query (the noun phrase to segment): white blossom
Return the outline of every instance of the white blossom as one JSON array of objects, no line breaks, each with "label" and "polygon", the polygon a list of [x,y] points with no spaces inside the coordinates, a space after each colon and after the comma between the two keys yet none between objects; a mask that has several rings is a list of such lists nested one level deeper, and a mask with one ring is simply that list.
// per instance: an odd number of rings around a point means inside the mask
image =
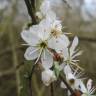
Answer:
[{"label": "white blossom", "polygon": [[29,29],[28,30],[24,30],[21,34],[22,37],[29,47],[27,49],[24,55],[24,57],[28,60],[32,60],[37,59],[36,62],[36,64],[41,57],[42,66],[45,68],[51,68],[53,63],[53,59],[52,54],[48,49],[48,39],[50,35],[49,31],[45,30],[46,28],[45,29],[43,25],[42,27],[39,25],[35,25],[33,26]]},{"label": "white blossom", "polygon": [[[74,91],[76,89],[82,92],[84,94],[81,96],[94,96],[93,93],[95,92],[96,88],[94,87],[93,86],[92,81],[93,80],[89,79],[86,86],[86,88],[83,82],[83,79],[85,78],[81,78],[82,73],[77,71],[76,69],[73,73],[69,65],[66,65],[64,69],[64,72],[66,76],[66,79],[68,83]],[[62,86],[64,85],[63,83]]]},{"label": "white blossom", "polygon": [[48,42],[49,47],[56,50],[57,51],[58,50],[62,50],[64,46],[65,47],[68,47],[69,43],[69,40],[67,36],[63,34],[62,30],[62,26],[61,21],[56,19],[57,20],[54,20],[50,18],[45,18],[47,19],[43,19],[40,23],[41,27],[45,27],[48,32],[49,30],[50,34],[50,38]]},{"label": "white blossom", "polygon": [[[26,43],[27,44],[23,44],[28,46],[24,55],[24,56],[26,59],[27,60],[35,60],[35,64],[37,64],[39,60],[44,70],[45,71],[42,71],[41,75],[43,83],[47,86],[49,85],[56,80],[57,80],[57,76],[58,78],[61,70],[63,70],[64,73],[66,78],[66,81],[73,90],[73,91],[78,90],[81,92],[82,92],[82,96],[94,96],[93,94],[95,90],[95,87],[93,87],[91,78],[89,79],[86,86],[84,85],[83,80],[85,78],[81,78],[82,74],[82,72],[78,69],[80,68],[77,64],[77,62],[80,61],[76,58],[83,53],[82,52],[75,48],[77,48],[79,41],[77,36],[75,36],[72,43],[70,43],[69,38],[63,33],[62,28],[62,22],[58,19],[57,19],[56,15],[52,9],[51,8],[51,2],[54,2],[49,0],[44,0],[40,7],[40,9],[36,14],[40,20],[41,20],[39,24],[31,26],[29,29],[24,30],[21,32],[21,36]],[[55,58],[55,53],[58,58],[60,55],[60,62],[57,60],[56,62],[59,67],[58,68],[56,68],[55,61],[54,56]],[[67,88],[67,87],[62,81],[61,83],[61,87],[63,88]],[[59,65],[61,62],[61,65],[59,66]],[[75,68],[74,70],[72,69]],[[69,95],[69,90],[68,93]],[[53,65],[54,63],[54,67]],[[51,69],[52,67],[52,71]]]},{"label": "white blossom", "polygon": [[44,70],[42,73],[42,80],[43,82],[46,86],[51,85],[49,84],[56,80],[56,77],[54,71],[53,71],[49,69],[48,70]]},{"label": "white blossom", "polygon": [[[78,90],[83,87],[82,84],[83,84],[83,80],[84,78],[81,78],[82,75],[82,72],[79,72],[79,70],[77,69],[74,72],[71,67],[71,69],[69,65],[67,65],[64,67],[64,73],[66,77],[66,80],[71,87],[74,90],[76,89],[76,90]],[[63,88],[65,87],[66,88],[64,84],[60,84],[63,85],[61,86]],[[63,87],[62,86],[63,86]],[[84,89],[84,88],[83,88]]]},{"label": "white blossom", "polygon": [[84,93],[83,94],[82,96],[95,96],[94,93],[96,90],[96,89],[93,85],[92,83],[92,79],[89,79],[87,83],[86,88],[83,84],[84,87],[80,90]]},{"label": "white blossom", "polygon": [[77,64],[76,64],[79,60],[75,58],[82,54],[82,51],[77,50],[79,49],[76,50],[76,48],[78,44],[78,38],[79,37],[75,36],[71,46],[68,48],[69,47],[64,47],[64,49],[58,52],[60,55],[61,53],[61,55],[64,59],[64,60],[63,64],[66,65],[64,64],[69,64],[71,66],[72,65],[76,66],[80,68]]},{"label": "white blossom", "polygon": [[68,47],[69,43],[69,40],[67,36],[62,32],[62,28],[61,21],[59,20],[53,20],[53,22],[51,22],[51,27],[50,25],[51,29],[50,27],[51,31],[51,37],[49,41],[49,45],[51,49],[52,48],[56,50],[56,51],[61,50],[65,47]]}]

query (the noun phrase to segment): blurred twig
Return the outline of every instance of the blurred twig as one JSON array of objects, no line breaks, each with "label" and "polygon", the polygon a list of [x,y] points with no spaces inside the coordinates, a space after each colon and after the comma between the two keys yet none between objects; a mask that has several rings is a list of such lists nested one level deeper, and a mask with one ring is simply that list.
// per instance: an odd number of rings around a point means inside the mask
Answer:
[{"label": "blurred twig", "polygon": [[17,71],[14,71],[14,68],[10,68],[12,69],[9,69],[5,71],[1,71],[0,73],[0,77],[4,76],[15,73]]},{"label": "blurred twig", "polygon": [[[12,29],[12,25],[14,24],[10,25],[9,23],[8,27],[9,25],[9,31],[10,29],[9,34],[9,38],[11,46],[12,54],[13,65],[13,69],[17,68],[15,67],[18,66],[18,57],[17,59],[18,55],[17,57],[16,46],[14,45],[18,45],[16,43],[16,39],[14,34],[15,34]],[[13,22],[17,12],[17,6],[16,8],[17,2],[17,0],[15,0],[13,5],[12,6],[12,10],[13,8],[11,15],[12,17],[9,18],[10,21]],[[19,71],[20,70],[16,70],[16,80],[17,92],[18,96],[20,95],[20,87],[21,89],[20,84],[20,79],[19,74],[20,76]]]},{"label": "blurred twig", "polygon": [[51,83],[50,88],[51,95],[49,96],[54,96],[54,87],[53,83]]},{"label": "blurred twig", "polygon": [[71,7],[66,0],[63,0],[63,2],[69,7],[67,8],[71,8]]},{"label": "blurred twig", "polygon": [[[12,52],[12,48],[9,47],[5,49],[0,52],[0,57],[1,57],[11,52]],[[15,46],[15,50],[25,49],[24,48],[24,46]]]}]

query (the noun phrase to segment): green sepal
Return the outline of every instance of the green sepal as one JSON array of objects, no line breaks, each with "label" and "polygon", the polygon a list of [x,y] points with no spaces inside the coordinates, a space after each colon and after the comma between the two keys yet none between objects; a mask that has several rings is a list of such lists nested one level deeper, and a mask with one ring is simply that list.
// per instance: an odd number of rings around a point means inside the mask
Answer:
[{"label": "green sepal", "polygon": [[60,67],[58,63],[59,62],[54,62],[54,69],[53,69],[57,78],[58,78],[61,70],[60,71]]}]

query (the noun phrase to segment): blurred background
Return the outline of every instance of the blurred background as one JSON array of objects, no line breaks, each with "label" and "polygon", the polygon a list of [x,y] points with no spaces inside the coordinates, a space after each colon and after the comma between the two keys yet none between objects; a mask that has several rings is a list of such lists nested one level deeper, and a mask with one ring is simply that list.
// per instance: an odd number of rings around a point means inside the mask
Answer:
[{"label": "blurred background", "polygon": [[[28,15],[25,3],[24,4],[24,0],[0,0],[0,96],[28,96],[27,93],[28,91],[27,80],[24,76],[26,77],[27,72],[30,70],[30,62],[26,62],[23,56],[26,48],[20,44],[24,43],[20,36],[20,33],[26,24],[30,21],[30,17]],[[94,0],[65,0],[67,1],[63,0],[49,0],[51,3],[52,10],[55,11],[59,19],[60,19],[64,22],[62,22],[65,27],[65,31],[67,32],[71,32],[72,33],[71,38],[76,35],[79,36],[80,44],[79,43],[79,48],[83,50],[83,53],[81,57],[80,55],[80,66],[82,66],[85,70],[86,76],[93,79],[96,86],[96,1]],[[50,96],[50,85],[49,87],[45,87],[42,83],[41,80],[38,68],[37,70],[34,74],[32,80],[32,88],[34,96]],[[54,91],[55,96],[64,96],[64,90],[60,88],[59,83],[60,82],[55,82],[54,85],[55,93]],[[36,0],[36,5],[37,11],[42,0]],[[29,64],[24,64],[27,63]],[[47,95],[46,93],[47,91]]]}]

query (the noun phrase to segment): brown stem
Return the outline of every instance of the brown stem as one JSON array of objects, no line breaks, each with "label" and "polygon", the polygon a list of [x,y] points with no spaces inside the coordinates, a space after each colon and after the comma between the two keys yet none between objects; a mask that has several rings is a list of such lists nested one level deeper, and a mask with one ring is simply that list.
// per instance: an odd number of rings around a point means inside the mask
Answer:
[{"label": "brown stem", "polygon": [[62,80],[60,81],[64,81],[63,82],[66,86],[72,95],[70,96],[77,96],[74,91],[66,81],[60,73],[59,78]]},{"label": "brown stem", "polygon": [[63,82],[66,86],[67,87],[71,94],[71,96],[82,96],[82,92],[78,90],[73,90],[63,77],[60,73],[59,79],[60,78],[62,82],[63,80]]}]

